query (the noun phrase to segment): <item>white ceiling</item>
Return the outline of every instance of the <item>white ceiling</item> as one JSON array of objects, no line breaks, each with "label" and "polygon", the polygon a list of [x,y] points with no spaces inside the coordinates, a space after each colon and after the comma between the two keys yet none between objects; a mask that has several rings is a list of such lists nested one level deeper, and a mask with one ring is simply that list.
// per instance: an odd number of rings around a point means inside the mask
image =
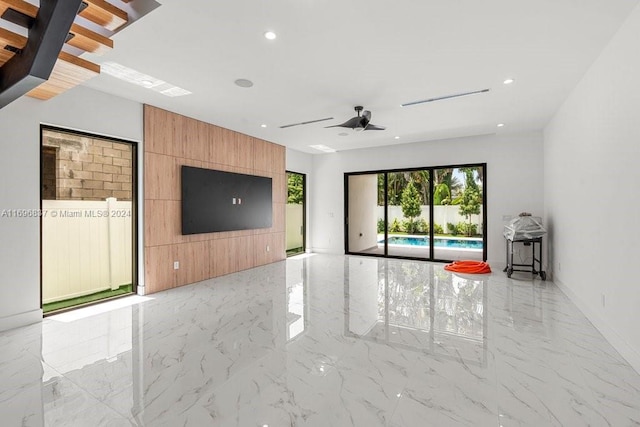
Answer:
[{"label": "white ceiling", "polygon": [[[115,49],[95,62],[114,61],[194,92],[190,95],[173,99],[103,74],[85,84],[92,88],[153,105],[303,151],[318,153],[308,145],[323,144],[339,150],[502,132],[542,129],[627,17],[639,0],[395,0],[248,0],[226,1],[196,0],[159,0],[161,6],[115,36]],[[327,125],[339,124],[354,116],[355,104],[372,111],[372,123],[388,127],[385,131],[356,132],[342,128],[324,129]],[[489,88],[489,93],[402,108],[400,104],[439,96]],[[332,121],[284,129],[280,125],[334,116]],[[251,79],[255,85],[247,90],[233,84],[237,78]],[[279,35],[275,41],[267,41],[262,35],[271,29]],[[509,76],[517,81],[506,87],[502,82]]]}]

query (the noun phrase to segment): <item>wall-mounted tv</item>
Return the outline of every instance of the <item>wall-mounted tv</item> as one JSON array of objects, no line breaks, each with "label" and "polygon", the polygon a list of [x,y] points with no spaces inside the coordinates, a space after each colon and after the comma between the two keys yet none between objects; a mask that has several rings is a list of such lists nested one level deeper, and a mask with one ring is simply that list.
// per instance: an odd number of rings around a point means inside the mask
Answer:
[{"label": "wall-mounted tv", "polygon": [[181,170],[182,210],[182,235],[237,230],[268,228],[272,226],[272,178],[192,167],[182,165]]}]

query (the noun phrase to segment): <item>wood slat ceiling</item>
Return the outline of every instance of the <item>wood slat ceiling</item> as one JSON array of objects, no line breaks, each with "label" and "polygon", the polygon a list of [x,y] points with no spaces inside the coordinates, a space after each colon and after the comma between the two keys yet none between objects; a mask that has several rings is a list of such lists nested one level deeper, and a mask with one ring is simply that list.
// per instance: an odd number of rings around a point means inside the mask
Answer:
[{"label": "wood slat ceiling", "polygon": [[117,30],[128,22],[128,17],[126,12],[103,0],[83,0],[88,5],[79,15],[86,19],[95,23],[111,31]]},{"label": "wood slat ceiling", "polygon": [[[49,80],[27,94],[29,96],[44,100],[51,98],[99,74],[101,69],[99,65],[63,51],[59,56]],[[128,21],[128,16],[126,12],[103,0],[83,0],[86,6],[78,15],[112,32],[124,26]],[[112,49],[113,41],[109,38],[83,26],[77,19],[70,29],[70,37],[65,44],[82,51],[100,55]],[[26,45],[27,38],[10,30],[0,27],[0,66],[4,65]],[[35,19],[38,11],[37,7],[23,0],[0,0],[0,16],[4,15],[9,9]]]}]

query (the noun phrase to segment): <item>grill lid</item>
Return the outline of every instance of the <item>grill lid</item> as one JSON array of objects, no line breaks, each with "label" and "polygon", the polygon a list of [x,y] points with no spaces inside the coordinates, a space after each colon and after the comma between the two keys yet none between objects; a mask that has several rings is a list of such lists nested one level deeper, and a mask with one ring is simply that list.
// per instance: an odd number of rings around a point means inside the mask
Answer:
[{"label": "grill lid", "polygon": [[528,213],[522,213],[517,217],[510,221],[509,224],[504,226],[504,237],[510,241],[535,239],[541,237],[546,234],[546,230],[542,225],[542,219],[539,217],[535,217]]}]

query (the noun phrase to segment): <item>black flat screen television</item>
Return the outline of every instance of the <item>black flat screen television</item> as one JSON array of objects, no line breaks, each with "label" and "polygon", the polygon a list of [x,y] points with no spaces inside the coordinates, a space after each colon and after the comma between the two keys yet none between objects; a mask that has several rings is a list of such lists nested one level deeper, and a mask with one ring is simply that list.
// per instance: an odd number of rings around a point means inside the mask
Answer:
[{"label": "black flat screen television", "polygon": [[268,228],[272,226],[272,178],[192,167],[183,165],[181,169],[182,211],[182,235],[238,230]]}]

